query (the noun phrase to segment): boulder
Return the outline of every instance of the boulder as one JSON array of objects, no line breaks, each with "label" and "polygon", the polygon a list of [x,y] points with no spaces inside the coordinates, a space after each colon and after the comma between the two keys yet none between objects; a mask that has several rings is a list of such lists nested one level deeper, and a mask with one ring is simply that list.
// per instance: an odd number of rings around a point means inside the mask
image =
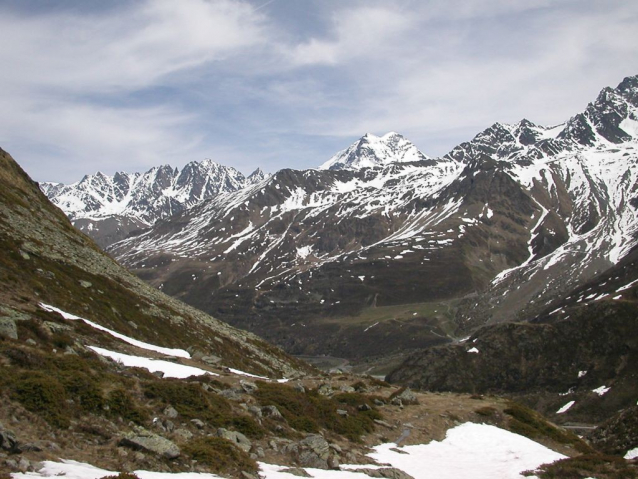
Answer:
[{"label": "boulder", "polygon": [[416,394],[408,388],[407,388],[395,397],[396,400],[396,398],[400,399],[403,405],[414,405],[418,404],[418,400]]},{"label": "boulder", "polygon": [[168,459],[175,459],[180,456],[180,450],[174,443],[167,439],[157,435],[141,427],[136,427],[134,431],[125,434],[119,442],[119,446],[129,447],[138,450],[146,451]]},{"label": "boulder", "polygon": [[240,380],[240,385],[243,391],[248,394],[252,394],[256,391],[258,390],[258,386],[254,383],[249,381],[244,380]]},{"label": "boulder", "polygon": [[268,418],[279,421],[283,421],[284,419],[282,415],[275,405],[270,405],[269,406],[265,406],[261,408],[262,416]]},{"label": "boulder", "polygon": [[18,339],[18,335],[16,323],[13,319],[7,318],[0,318],[0,335],[12,339]]},{"label": "boulder", "polygon": [[360,472],[374,478],[401,479],[414,479],[412,476],[399,469],[391,467],[384,467],[376,469],[367,469],[369,468],[358,469],[354,472]]},{"label": "boulder", "polygon": [[249,452],[252,446],[251,442],[246,436],[239,432],[235,431],[231,431],[223,428],[219,428],[216,433],[218,437],[221,437],[228,440],[241,449],[246,452]]},{"label": "boulder", "polygon": [[16,453],[20,452],[19,444],[15,435],[12,431],[5,430],[0,427],[0,450],[7,451],[11,453]]}]

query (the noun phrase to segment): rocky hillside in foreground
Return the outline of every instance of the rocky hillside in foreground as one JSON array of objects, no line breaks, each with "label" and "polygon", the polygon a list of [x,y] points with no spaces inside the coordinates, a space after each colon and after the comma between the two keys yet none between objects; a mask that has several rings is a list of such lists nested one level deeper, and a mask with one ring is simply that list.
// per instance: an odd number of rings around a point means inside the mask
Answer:
[{"label": "rocky hillside in foreground", "polygon": [[0,294],[2,326],[4,332],[13,338],[24,327],[55,319],[57,314],[44,312],[38,304],[45,303],[85,318],[122,334],[165,347],[188,349],[216,360],[220,364],[252,372],[280,376],[306,370],[305,366],[247,332],[237,330],[156,290],[129,273],[105,254],[89,239],[74,229],[62,212],[53,206],[7,153],[0,150],[0,249]]},{"label": "rocky hillside in foreground", "polygon": [[233,192],[263,180],[266,175],[259,169],[247,177],[233,168],[224,166],[207,159],[200,162],[190,162],[181,170],[166,165],[155,167],[144,173],[134,173],[118,172],[112,177],[99,172],[93,175],[87,175],[78,182],[67,185],[56,183],[40,183],[41,189],[56,206],[60,207],[71,220],[74,226],[92,238],[103,248],[128,236],[131,232],[149,227],[159,220],[180,212],[204,200],[212,198],[224,193]]},{"label": "rocky hillside in foreground", "polygon": [[[616,88],[605,88],[587,109],[559,126],[543,127],[524,120],[514,125],[495,124],[441,158],[399,155],[395,163],[388,156],[390,134],[372,141],[364,137],[339,157],[341,168],[302,171],[282,170],[260,184],[200,204],[112,247],[110,253],[150,284],[232,324],[252,330],[296,354],[327,354],[354,359],[393,354],[453,341],[482,325],[533,318],[551,303],[618,262],[636,245],[638,162],[638,77],[628,77]],[[394,151],[414,151],[408,146]]]}]

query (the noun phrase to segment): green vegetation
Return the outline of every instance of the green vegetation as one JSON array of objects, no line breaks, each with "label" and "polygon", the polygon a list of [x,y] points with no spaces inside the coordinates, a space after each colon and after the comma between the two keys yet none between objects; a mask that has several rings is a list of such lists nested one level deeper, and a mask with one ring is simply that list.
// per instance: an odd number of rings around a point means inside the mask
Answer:
[{"label": "green vegetation", "polygon": [[53,377],[45,375],[41,373],[30,373],[19,378],[15,383],[13,387],[14,398],[20,402],[24,407],[30,411],[38,414],[53,426],[61,428],[65,428],[69,426],[70,422],[68,416],[65,412],[67,408],[66,403],[67,396],[64,387]]},{"label": "green vegetation", "polygon": [[535,475],[541,479],[583,479],[591,477],[614,479],[634,479],[638,477],[637,469],[631,466],[622,458],[615,456],[609,456],[594,454],[589,454],[571,458],[563,459],[550,464],[543,465],[536,471],[527,471],[522,474],[529,476]]},{"label": "green vegetation", "polygon": [[[381,419],[381,414],[374,408],[364,411],[359,411],[358,406],[364,404],[370,405],[370,398],[358,393],[347,393],[339,394],[332,398],[328,398],[320,395],[315,391],[302,392],[285,385],[273,383],[258,382],[259,389],[255,392],[255,396],[262,405],[275,405],[291,427],[300,431],[313,433],[318,432],[321,427],[342,435],[352,441],[359,441],[362,434],[374,431],[374,419]],[[337,413],[337,409],[345,410],[348,415],[341,415]]]},{"label": "green vegetation", "polygon": [[258,467],[255,461],[251,459],[249,455],[236,447],[229,441],[225,439],[216,437],[205,437],[196,439],[191,441],[183,447],[183,452],[187,454],[193,459],[209,467],[214,472],[220,474],[237,474],[242,471],[251,472],[257,472]]},{"label": "green vegetation", "polygon": [[482,407],[475,410],[475,413],[481,416],[489,418],[495,417],[498,411],[494,408],[489,406],[484,406],[486,407]]},{"label": "green vegetation", "polygon": [[510,402],[509,406],[503,411],[510,416],[509,427],[511,431],[529,438],[534,439],[545,437],[563,444],[573,444],[578,450],[583,451],[592,450],[579,438],[574,434],[560,429],[547,422],[541,415],[530,409],[518,403]]}]

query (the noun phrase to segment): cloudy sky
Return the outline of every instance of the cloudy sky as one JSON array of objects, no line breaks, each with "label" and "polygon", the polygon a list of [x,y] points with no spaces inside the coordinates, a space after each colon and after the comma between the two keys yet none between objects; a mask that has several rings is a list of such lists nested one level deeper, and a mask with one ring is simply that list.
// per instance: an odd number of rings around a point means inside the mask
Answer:
[{"label": "cloudy sky", "polygon": [[625,76],[638,74],[638,2],[631,0],[208,0],[49,0],[0,0],[0,142],[37,181],[72,182],[91,172],[141,171],[160,164],[180,165],[208,157],[248,173],[258,167],[271,172],[284,167],[303,168],[315,167],[368,131],[379,135],[398,130],[429,156],[441,155],[496,121],[515,122],[524,117],[541,124],[558,124],[584,108],[605,85],[616,86]]}]

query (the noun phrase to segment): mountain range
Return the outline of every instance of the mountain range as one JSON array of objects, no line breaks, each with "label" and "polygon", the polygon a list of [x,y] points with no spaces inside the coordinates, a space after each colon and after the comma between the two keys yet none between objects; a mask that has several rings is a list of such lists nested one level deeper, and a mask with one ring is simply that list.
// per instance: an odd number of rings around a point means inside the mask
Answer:
[{"label": "mountain range", "polygon": [[113,245],[108,252],[152,285],[232,324],[251,330],[297,354],[328,354],[354,360],[396,354],[403,357],[408,351],[457,340],[485,324],[531,319],[552,303],[617,263],[637,244],[638,78],[629,76],[615,88],[605,88],[586,110],[558,126],[544,127],[524,119],[513,125],[496,123],[441,158],[428,158],[400,135],[366,136],[316,170],[284,170],[243,189],[208,200],[164,220],[140,234]]},{"label": "mountain range", "polygon": [[193,161],[185,165],[182,170],[166,165],[152,168],[144,173],[133,173],[119,172],[111,177],[100,172],[85,176],[78,182],[68,185],[46,182],[39,184],[42,190],[54,204],[62,209],[77,228],[92,237],[100,246],[105,247],[127,236],[133,231],[149,227],[159,220],[178,213],[202,201],[224,193],[232,192],[266,178],[259,168],[247,177],[232,167],[226,167],[208,159],[200,162]]}]

